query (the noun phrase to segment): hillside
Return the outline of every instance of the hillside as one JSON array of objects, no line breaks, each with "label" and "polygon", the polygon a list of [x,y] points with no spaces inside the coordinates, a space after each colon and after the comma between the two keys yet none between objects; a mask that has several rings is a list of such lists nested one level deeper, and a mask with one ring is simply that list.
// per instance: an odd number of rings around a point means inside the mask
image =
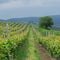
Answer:
[{"label": "hillside", "polygon": [[20,23],[18,22],[26,23],[31,22],[38,23],[39,19],[39,17],[26,17],[24,18],[14,18],[8,19],[8,21],[13,22],[17,22]]},{"label": "hillside", "polygon": [[54,16],[50,16],[53,18],[55,25],[60,25],[60,15],[52,15]]},{"label": "hillside", "polygon": [[[39,22],[39,18],[41,17],[27,17],[23,18],[13,18],[5,20],[1,19],[0,21],[9,22],[13,22],[22,23],[26,23],[30,22],[37,23]],[[60,26],[60,15],[54,15],[50,16],[52,17],[54,22],[54,26]]]}]

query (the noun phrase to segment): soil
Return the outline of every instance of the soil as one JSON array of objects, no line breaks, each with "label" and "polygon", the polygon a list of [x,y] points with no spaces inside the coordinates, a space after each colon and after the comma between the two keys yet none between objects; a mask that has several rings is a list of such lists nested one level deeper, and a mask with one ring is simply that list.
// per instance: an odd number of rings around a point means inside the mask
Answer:
[{"label": "soil", "polygon": [[38,51],[41,56],[41,60],[56,60],[56,59],[51,57],[46,50],[41,44],[37,43],[36,44],[36,45],[38,49]]}]

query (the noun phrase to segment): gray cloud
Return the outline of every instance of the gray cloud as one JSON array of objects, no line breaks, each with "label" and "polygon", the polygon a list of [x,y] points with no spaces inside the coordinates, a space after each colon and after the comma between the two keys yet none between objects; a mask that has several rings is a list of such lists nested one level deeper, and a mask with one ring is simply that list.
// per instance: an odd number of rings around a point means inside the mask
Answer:
[{"label": "gray cloud", "polygon": [[27,16],[25,17],[36,16],[40,16],[47,15],[51,15],[54,14],[52,15],[56,14],[54,15],[58,14],[56,15],[60,14],[60,0],[0,0],[0,18],[8,18],[19,17],[23,17]]},{"label": "gray cloud", "polygon": [[0,3],[5,3],[9,1],[10,0],[0,0]]},{"label": "gray cloud", "polygon": [[0,9],[4,9],[15,8],[20,8],[23,7],[21,8],[28,7],[55,7],[60,5],[60,0],[0,0]]}]

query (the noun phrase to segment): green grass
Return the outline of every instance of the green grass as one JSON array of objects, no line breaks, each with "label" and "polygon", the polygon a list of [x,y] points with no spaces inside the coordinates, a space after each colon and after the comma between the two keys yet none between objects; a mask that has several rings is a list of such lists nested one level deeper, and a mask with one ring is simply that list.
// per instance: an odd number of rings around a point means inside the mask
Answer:
[{"label": "green grass", "polygon": [[20,46],[17,50],[17,55],[16,60],[25,60],[26,55],[27,51],[27,49],[28,45],[27,47],[27,41],[26,41],[21,45],[23,46]]},{"label": "green grass", "polygon": [[35,41],[37,40],[34,40],[34,36],[32,28],[31,28],[29,36],[29,41],[28,46],[27,59],[25,60],[40,60],[40,56],[37,49],[35,45]]},{"label": "green grass", "polygon": [[41,55],[39,54],[37,49],[35,49],[34,53],[35,51],[35,57],[37,57],[37,60],[41,60]]}]

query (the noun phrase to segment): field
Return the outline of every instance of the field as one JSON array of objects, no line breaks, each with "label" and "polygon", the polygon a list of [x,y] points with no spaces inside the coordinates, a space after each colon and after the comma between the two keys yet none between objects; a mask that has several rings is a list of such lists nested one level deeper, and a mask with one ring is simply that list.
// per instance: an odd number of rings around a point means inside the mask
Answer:
[{"label": "field", "polygon": [[7,22],[0,22],[0,60],[59,60],[60,58],[60,32],[58,31],[52,30],[48,31],[50,30],[47,30],[41,28],[37,28],[39,27],[30,23],[30,24],[13,23],[9,22],[5,23]]}]

